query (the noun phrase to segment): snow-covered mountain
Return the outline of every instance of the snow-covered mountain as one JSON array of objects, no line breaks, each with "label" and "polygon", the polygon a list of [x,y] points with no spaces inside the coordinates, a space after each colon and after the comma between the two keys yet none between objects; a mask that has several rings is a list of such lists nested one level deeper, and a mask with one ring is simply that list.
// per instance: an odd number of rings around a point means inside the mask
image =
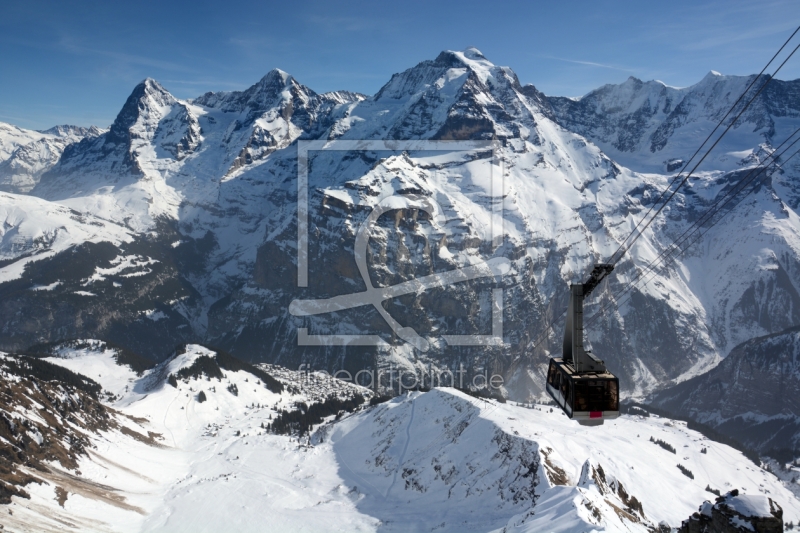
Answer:
[{"label": "snow-covered mountain", "polygon": [[87,243],[107,243],[115,245],[132,240],[134,234],[126,227],[106,220],[90,213],[80,212],[62,205],[45,201],[31,196],[0,192],[0,218],[2,225],[0,232],[0,262],[11,267],[5,267],[0,275],[0,282],[7,282],[20,277],[28,263],[48,258],[79,245]]},{"label": "snow-covered mountain", "polygon": [[[18,350],[37,343],[87,336],[103,338],[152,357],[164,357],[177,343],[208,341],[250,360],[333,370],[402,365],[409,369],[466,367],[471,375],[486,371],[503,375],[512,398],[538,397],[547,353],[558,353],[568,283],[582,281],[594,263],[607,260],[670,181],[661,162],[683,154],[684,131],[701,136],[747,78],[711,76],[692,88],[678,90],[633,80],[569,102],[547,97],[531,86],[522,86],[511,69],[494,65],[475,49],[445,53],[396,75],[373,97],[344,92],[319,94],[277,69],[245,91],[209,93],[192,100],[179,100],[151,78],[137,85],[108,132],[69,146],[30,193],[48,205],[64,206],[131,233],[101,247],[76,247],[36,263],[15,249],[34,249],[37,232],[3,240],[3,294],[1,347]],[[710,369],[738,343],[800,323],[800,223],[796,210],[798,168],[794,161],[772,176],[675,264],[659,270],[652,284],[634,291],[631,301],[597,321],[588,332],[595,349],[620,376],[625,393],[637,396]],[[607,288],[600,287],[586,309],[589,317],[704,211],[743,178],[795,120],[794,82],[776,82],[761,123],[755,114],[726,141],[725,153],[743,152],[734,162],[715,158],[679,194],[621,262]],[[425,339],[431,349],[422,353],[400,339],[372,306],[312,316],[294,316],[289,312],[291,301],[338,296],[366,289],[352,252],[357,231],[375,207],[393,196],[412,194],[436,203],[438,213],[429,217],[415,203],[398,205],[376,220],[369,235],[368,264],[373,285],[393,285],[495,259],[505,261],[504,274],[416,292],[386,301],[386,312]],[[417,140],[496,140],[497,150],[318,150],[309,152],[309,286],[297,287],[298,142],[307,141]],[[445,336],[492,332],[492,290],[502,288],[503,344],[483,347],[449,345]],[[384,346],[299,346],[299,328],[313,335],[379,335]],[[643,125],[628,143],[619,141],[624,124],[639,117]],[[665,130],[666,143],[654,156],[652,132]],[[9,218],[0,231],[16,236],[18,224]]]},{"label": "snow-covered mountain", "polygon": [[[724,127],[728,126],[767,80],[768,76],[727,76],[711,71],[697,84],[684,88],[670,87],[659,81],[643,81],[633,77],[618,85],[606,85],[578,99],[555,97],[548,97],[556,122],[588,138],[617,162],[637,171],[660,173],[671,173],[681,168],[738,100],[748,87],[753,86],[725,120]],[[800,80],[786,81],[774,79],[757,96],[710,157],[700,168],[711,170],[732,170],[742,166],[757,157],[761,144],[776,146],[800,125]]]},{"label": "snow-covered mountain", "polygon": [[27,130],[5,123],[0,123],[0,191],[27,193],[35,186],[42,174],[56,164],[67,146],[83,139],[96,137],[105,131],[92,126],[88,128],[66,125],[61,125],[42,131]]},{"label": "snow-covered mountain", "polygon": [[[184,346],[159,365],[143,370],[120,350],[99,341],[88,340],[40,348],[40,358],[2,355],[0,366],[4,380],[0,404],[0,443],[6,450],[0,472],[2,523],[7,531],[264,531],[543,531],[566,532],[599,531],[666,532],[691,516],[705,500],[714,500],[716,493],[737,490],[741,494],[734,503],[748,503],[755,509],[782,509],[783,522],[796,522],[800,517],[800,503],[784,483],[730,447],[708,440],[679,422],[653,416],[627,415],[587,431],[547,405],[524,406],[475,398],[448,387],[411,393],[371,406],[372,391],[322,374],[292,371],[275,366],[250,366],[226,354],[197,345]],[[275,432],[279,419],[322,413],[309,434]],[[343,410],[321,411],[321,405],[348,405]]]}]

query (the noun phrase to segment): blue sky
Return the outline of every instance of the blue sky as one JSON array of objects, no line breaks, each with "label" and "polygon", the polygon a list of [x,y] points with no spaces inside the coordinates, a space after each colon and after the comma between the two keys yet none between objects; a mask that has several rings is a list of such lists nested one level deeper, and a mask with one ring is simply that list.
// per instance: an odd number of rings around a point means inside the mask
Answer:
[{"label": "blue sky", "polygon": [[[151,2],[3,0],[0,21],[0,120],[36,130],[63,123],[108,126],[135,85],[145,77],[154,77],[179,98],[193,97],[208,91],[244,89],[275,67],[281,68],[318,92],[345,88],[373,95],[393,74],[435,56],[442,50],[477,46],[493,63],[512,67],[523,83],[532,83],[549,95],[579,96],[605,83],[620,83],[632,75],[645,80],[658,79],[675,86],[692,85],[713,69],[728,75],[757,73],[800,22],[800,1],[788,0],[698,2],[678,0],[667,2],[635,1],[422,2],[238,1]],[[777,77],[784,79],[800,79],[800,52]]]}]

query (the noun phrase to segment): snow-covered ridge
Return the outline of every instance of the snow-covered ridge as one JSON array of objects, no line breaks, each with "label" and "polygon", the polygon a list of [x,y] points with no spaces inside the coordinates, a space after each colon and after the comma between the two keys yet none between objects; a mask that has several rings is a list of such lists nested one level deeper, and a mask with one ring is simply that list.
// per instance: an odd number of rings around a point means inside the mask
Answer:
[{"label": "snow-covered ridge", "polygon": [[[553,109],[555,120],[566,128],[584,135],[616,161],[636,171],[663,173],[676,171],[696,150],[747,88],[755,82],[745,99],[738,104],[733,114],[726,119],[726,127],[769,78],[765,76],[757,80],[752,76],[726,76],[712,70],[699,83],[683,88],[670,87],[658,81],[643,81],[633,77],[618,85],[609,84],[590,92],[578,100],[559,97],[547,98]],[[754,148],[765,142],[775,146],[784,140],[800,123],[800,106],[796,97],[800,92],[800,80],[788,81],[773,79],[747,109],[702,168],[708,170],[733,170],[745,164],[747,154],[742,152],[743,148]]]},{"label": "snow-covered ridge", "polygon": [[[26,484],[29,499],[12,495],[9,527],[49,526],[65,520],[82,531],[173,531],[180,528],[211,532],[233,526],[239,531],[263,531],[265,514],[291,531],[493,531],[501,529],[528,531],[649,531],[662,522],[676,527],[711,496],[705,489],[738,489],[759,510],[768,496],[783,508],[785,521],[800,518],[800,504],[772,474],[760,469],[729,447],[710,441],[680,423],[657,417],[626,416],[589,431],[567,420],[561,413],[541,404],[528,407],[472,398],[449,388],[409,394],[320,425],[310,440],[271,434],[267,428],[279,411],[312,400],[302,389],[307,379],[316,387],[325,387],[325,377],[271,367],[287,387],[281,394],[269,390],[248,372],[226,371],[218,379],[201,372],[145,391],[138,386],[149,374],[139,377],[120,398],[106,400],[125,429],[102,429],[88,434],[91,446],[65,474],[55,468],[47,475],[48,485]],[[73,354],[65,347],[53,364],[70,365],[83,361],[89,370],[108,353],[100,343],[87,342]],[[174,376],[215,351],[192,345],[165,364]],[[678,451],[673,453],[649,441],[651,435],[670,444]],[[99,382],[111,379],[110,368],[104,368]],[[694,474],[691,480],[676,464]],[[104,490],[88,490],[100,484]]]},{"label": "snow-covered ridge", "polygon": [[116,244],[132,240],[132,233],[126,228],[103,219],[91,213],[81,212],[62,205],[53,203],[31,196],[0,192],[0,262],[0,283],[16,279],[21,276],[27,263],[35,260],[53,256],[76,245],[88,242],[110,242]]},{"label": "snow-covered ridge", "polygon": [[[434,515],[444,531],[486,531],[505,526],[510,530],[537,531],[646,531],[663,521],[675,527],[697,509],[698,503],[710,497],[707,486],[724,491],[737,488],[762,504],[767,494],[782,506],[786,516],[799,512],[798,501],[777,479],[746,461],[740,453],[708,440],[680,423],[657,417],[626,416],[588,432],[547,406],[523,407],[474,399],[449,389],[437,389],[424,394],[400,398],[338,424],[327,437],[336,452],[343,477],[366,493],[357,506],[387,524],[387,530],[422,530],[434,524]],[[648,441],[651,435],[668,442],[678,451],[674,454]],[[676,465],[681,464],[695,476],[690,480]]]}]

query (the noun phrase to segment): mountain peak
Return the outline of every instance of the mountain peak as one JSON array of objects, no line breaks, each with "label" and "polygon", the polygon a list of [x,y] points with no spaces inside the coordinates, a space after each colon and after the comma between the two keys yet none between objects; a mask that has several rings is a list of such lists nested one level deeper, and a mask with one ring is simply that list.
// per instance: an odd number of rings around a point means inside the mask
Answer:
[{"label": "mountain peak", "polygon": [[266,74],[262,77],[256,85],[276,84],[287,85],[293,80],[293,76],[286,72],[280,69],[276,68],[271,70]]},{"label": "mountain peak", "polygon": [[711,70],[702,78],[701,82],[714,82],[718,81],[722,78],[724,78],[724,75],[717,71]]},{"label": "mountain peak", "polygon": [[475,47],[466,47],[461,53],[469,59],[474,60],[487,60],[487,58],[483,55],[481,51]]},{"label": "mountain peak", "polygon": [[461,51],[448,50],[441,52],[435,61],[436,64],[450,68],[466,68],[473,72],[479,78],[482,83],[486,83],[489,79],[494,77],[502,71],[516,80],[516,76],[508,67],[498,67],[490,61],[475,47],[469,47]]},{"label": "mountain peak", "polygon": [[133,102],[141,102],[148,98],[152,98],[157,104],[164,105],[168,105],[174,103],[175,99],[159,82],[152,78],[148,77],[138,84],[134,88],[127,101],[123,109]]},{"label": "mountain peak", "polygon": [[293,85],[300,87],[300,92],[304,92],[308,94],[313,94],[313,91],[303,86],[296,81],[293,76],[286,72],[276,68],[271,70],[256,83],[241,93],[240,102],[235,105],[239,108],[249,107],[254,109],[263,110],[274,104],[276,99],[288,99],[292,97],[290,93],[297,92],[292,89]]},{"label": "mountain peak", "polygon": [[134,90],[134,93],[137,92],[137,89],[146,94],[157,95],[163,95],[161,96],[169,95],[170,99],[172,96],[158,81],[150,77],[148,77],[138,84]]},{"label": "mountain peak", "polygon": [[246,110],[250,113],[258,114],[275,105],[282,100],[286,101],[298,97],[305,98],[315,96],[315,92],[300,83],[290,74],[280,69],[275,68],[266,73],[261,79],[243,91],[221,92],[209,92],[192,101],[198,104],[221,109],[227,112],[241,112]]},{"label": "mountain peak", "polygon": [[169,106],[174,104],[178,101],[155,79],[148,77],[138,84],[133,90],[120,111],[110,129],[111,138],[122,140],[128,138],[128,130],[138,119],[141,115],[147,113],[154,108]]},{"label": "mountain peak", "polygon": [[299,85],[292,75],[282,70],[276,68],[271,70],[266,74],[257,82],[242,93],[246,100],[252,103],[259,101],[267,101],[277,97],[285,90],[293,85]]},{"label": "mountain peak", "polygon": [[447,63],[451,66],[464,66],[474,70],[478,69],[482,70],[496,66],[488,60],[476,47],[469,47],[461,51],[447,50],[441,52],[437,57],[435,63]]}]

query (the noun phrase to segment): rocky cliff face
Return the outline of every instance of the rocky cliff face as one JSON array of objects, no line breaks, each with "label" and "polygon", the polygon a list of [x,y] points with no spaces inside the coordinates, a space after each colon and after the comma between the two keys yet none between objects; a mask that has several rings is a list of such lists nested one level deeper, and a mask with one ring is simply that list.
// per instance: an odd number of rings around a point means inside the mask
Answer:
[{"label": "rocky cliff face", "polygon": [[[3,289],[9,293],[0,345],[10,348],[72,336],[99,336],[152,356],[167,355],[175,344],[192,340],[212,342],[248,359],[337,370],[392,365],[418,368],[467,368],[470,373],[502,373],[512,396],[539,396],[546,355],[558,352],[568,283],[582,281],[593,264],[608,258],[668,184],[668,174],[640,174],[639,160],[651,163],[669,150],[681,151],[684,128],[709,132],[717,112],[699,104],[724,107],[744,80],[711,76],[690,91],[632,82],[571,103],[546,97],[531,86],[522,86],[511,69],[494,65],[477,50],[449,51],[396,75],[372,98],[345,92],[319,94],[277,69],[245,91],[210,93],[183,102],[149,78],[136,87],[108,132],[69,146],[33,189],[34,198],[8,195],[3,236]],[[653,282],[634,291],[631,301],[600,317],[587,332],[595,350],[621,378],[626,394],[639,395],[710,368],[742,341],[800,323],[800,224],[794,206],[798,169],[789,165],[772,175],[676,263],[659,269]],[[706,209],[741,180],[795,119],[790,83],[771,96],[767,124],[753,135],[733,135],[729,149],[747,154],[696,176],[616,268],[615,276],[587,304],[587,317],[594,314]],[[309,317],[289,313],[291,302],[355,293],[367,289],[353,252],[359,230],[375,208],[389,208],[368,227],[367,268],[373,286],[391,286],[489,261],[502,261],[504,271],[447,286],[407,292],[382,304],[389,317],[424,339],[430,349],[421,352],[400,338],[377,309],[368,305]],[[113,246],[100,257],[81,249],[48,245],[53,234],[90,234],[91,222],[41,228],[29,222],[50,205],[105,226]],[[298,145],[308,140],[356,143],[345,150],[311,150],[308,155],[308,287],[298,287]],[[356,148],[363,141],[495,141],[494,148],[427,151],[424,146],[408,148]],[[503,340],[484,347],[448,343],[447,335],[488,335],[492,332],[494,289],[502,289]],[[382,346],[308,346],[298,342],[300,327],[312,335],[374,335]],[[651,152],[653,132],[668,122],[675,125],[658,155]],[[148,266],[134,272],[115,271],[131,257]],[[38,202],[25,217],[12,214],[23,199]],[[633,115],[643,117],[639,129],[624,127]],[[667,120],[679,106],[694,110]],[[87,291],[94,299],[67,305]],[[102,319],[88,318],[91,309],[102,309]],[[775,125],[773,137],[764,137],[770,119]],[[48,269],[38,268],[35,260],[48,258]],[[90,242],[105,240],[97,230]],[[435,207],[422,210],[419,198]]]}]

